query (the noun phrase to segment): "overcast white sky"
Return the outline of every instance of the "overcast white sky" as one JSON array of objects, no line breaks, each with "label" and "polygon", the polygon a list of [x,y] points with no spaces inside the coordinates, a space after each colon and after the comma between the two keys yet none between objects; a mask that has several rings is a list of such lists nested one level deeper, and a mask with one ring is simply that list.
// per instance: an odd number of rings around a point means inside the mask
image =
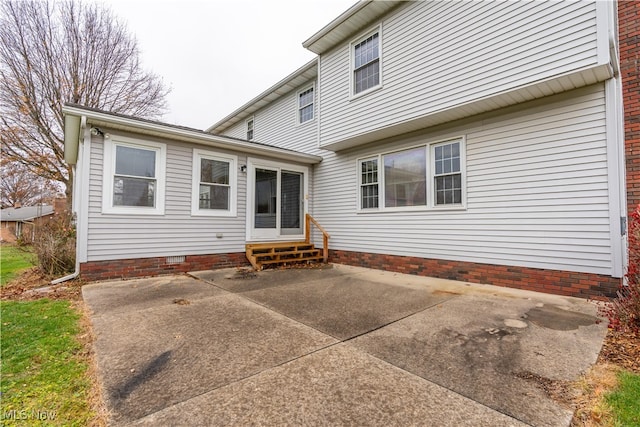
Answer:
[{"label": "overcast white sky", "polygon": [[357,0],[290,0],[240,1],[226,0],[95,0],[103,3],[128,25],[130,32],[138,39],[143,66],[160,76],[173,89],[168,98],[170,110],[163,118],[164,122],[205,129],[230,113],[315,57],[313,53],[301,47],[304,41],[354,4]]}]

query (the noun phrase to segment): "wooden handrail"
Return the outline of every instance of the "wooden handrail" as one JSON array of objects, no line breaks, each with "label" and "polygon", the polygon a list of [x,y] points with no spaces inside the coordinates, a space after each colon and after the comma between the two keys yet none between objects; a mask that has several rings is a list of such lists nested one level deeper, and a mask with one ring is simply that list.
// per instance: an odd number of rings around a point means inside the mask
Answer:
[{"label": "wooden handrail", "polygon": [[326,263],[328,262],[328,240],[331,236],[326,231],[317,221],[317,220],[307,213],[305,216],[305,242],[310,244],[311,234],[311,222],[322,232],[323,236],[323,262]]}]

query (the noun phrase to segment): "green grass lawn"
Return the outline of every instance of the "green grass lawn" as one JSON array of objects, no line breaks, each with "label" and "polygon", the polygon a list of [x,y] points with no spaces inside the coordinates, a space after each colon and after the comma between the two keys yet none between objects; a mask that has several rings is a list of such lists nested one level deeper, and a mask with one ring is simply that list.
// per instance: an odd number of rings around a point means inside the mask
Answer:
[{"label": "green grass lawn", "polygon": [[619,383],[617,388],[607,396],[607,403],[612,407],[614,418],[614,425],[627,427],[640,426],[640,375],[631,373],[627,371],[623,371],[617,374]]},{"label": "green grass lawn", "polygon": [[33,266],[33,254],[27,250],[14,245],[1,244],[0,247],[0,285],[3,285],[15,277],[21,271]]},{"label": "green grass lawn", "polygon": [[80,426],[87,425],[93,415],[88,403],[91,384],[86,373],[88,367],[77,354],[82,350],[82,345],[76,338],[79,332],[78,320],[80,316],[70,305],[69,301],[41,299],[36,301],[19,302],[15,301],[2,301],[0,309],[2,314],[1,355],[2,361],[0,387],[0,425],[49,425]]}]

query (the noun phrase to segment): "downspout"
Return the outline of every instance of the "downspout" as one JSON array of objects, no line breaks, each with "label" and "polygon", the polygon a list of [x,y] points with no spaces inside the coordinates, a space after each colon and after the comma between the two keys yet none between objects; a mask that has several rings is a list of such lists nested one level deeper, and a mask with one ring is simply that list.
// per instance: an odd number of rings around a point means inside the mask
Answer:
[{"label": "downspout", "polygon": [[[72,116],[65,116],[65,161],[72,164],[73,174],[73,178],[74,191],[78,179],[76,166],[80,142],[80,136],[84,137],[84,132],[86,125],[86,115],[79,118]],[[77,278],[80,273],[79,248],[79,237],[77,232],[78,224],[76,220],[76,243],[75,266],[74,272],[67,275],[51,281],[50,284],[54,285]],[[74,194],[74,200],[79,196],[79,191],[78,194]],[[68,117],[72,120],[67,121]],[[77,201],[74,205],[78,206]],[[68,132],[66,128],[70,128]]]}]

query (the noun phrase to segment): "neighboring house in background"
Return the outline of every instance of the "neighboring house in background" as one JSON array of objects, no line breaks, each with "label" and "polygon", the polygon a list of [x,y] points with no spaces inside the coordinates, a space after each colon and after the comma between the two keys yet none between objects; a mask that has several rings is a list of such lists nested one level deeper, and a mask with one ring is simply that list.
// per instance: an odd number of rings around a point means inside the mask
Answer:
[{"label": "neighboring house in background", "polygon": [[10,242],[14,242],[22,237],[28,241],[32,241],[35,228],[39,222],[53,215],[54,213],[54,207],[51,205],[39,204],[41,205],[24,207],[17,206],[0,210],[0,225],[2,232],[1,237],[2,241]]},{"label": "neighboring house in background", "polygon": [[331,234],[331,261],[396,271],[586,297],[613,295],[624,273],[626,259],[623,106],[619,66],[615,2],[362,2],[355,5],[302,44],[319,56],[204,132],[71,105],[65,107],[65,157],[74,166],[74,210],[78,219],[78,258],[80,272],[89,279],[137,276],[245,264],[245,244],[253,242],[303,240],[303,217],[310,212]]}]

